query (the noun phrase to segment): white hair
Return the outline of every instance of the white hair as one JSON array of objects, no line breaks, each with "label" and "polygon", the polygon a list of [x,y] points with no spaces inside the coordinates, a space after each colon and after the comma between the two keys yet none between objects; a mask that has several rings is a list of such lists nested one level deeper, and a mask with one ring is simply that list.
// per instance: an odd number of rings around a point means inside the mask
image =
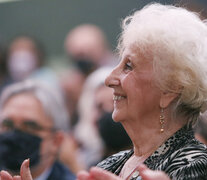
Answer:
[{"label": "white hair", "polygon": [[189,122],[194,122],[197,118],[201,109],[205,110],[206,106],[205,106],[207,98],[207,29],[206,20],[202,21],[197,13],[191,12],[183,8],[169,5],[163,5],[155,3],[146,6],[141,10],[137,11],[132,15],[128,17],[124,20],[122,25],[123,31],[120,37],[118,48],[121,56],[126,47],[133,48],[136,50],[137,54],[147,59],[152,61],[155,81],[160,89],[165,92],[172,92],[179,93],[179,96],[173,106],[173,115],[182,115],[186,117]]},{"label": "white hair", "polygon": [[39,82],[34,80],[27,80],[25,81],[19,82],[11,85],[6,88],[2,93],[0,100],[0,110],[3,110],[2,109],[9,99],[16,95],[27,93],[29,93],[39,100],[42,106],[44,111],[50,118],[53,123],[54,129],[57,130],[62,130],[67,131],[69,128],[69,116],[62,98],[61,97],[57,92],[53,92],[56,90],[45,86],[45,84]]}]

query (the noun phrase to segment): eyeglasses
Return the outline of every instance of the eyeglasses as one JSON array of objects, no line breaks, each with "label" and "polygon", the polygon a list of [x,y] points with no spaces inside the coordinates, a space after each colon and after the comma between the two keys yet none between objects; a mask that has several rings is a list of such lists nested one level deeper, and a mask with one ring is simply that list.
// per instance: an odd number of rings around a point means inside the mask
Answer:
[{"label": "eyeglasses", "polygon": [[36,121],[32,120],[27,120],[23,121],[20,125],[17,126],[12,119],[3,119],[0,126],[0,132],[11,131],[9,130],[19,129],[25,132],[32,134],[38,134],[38,133],[46,131],[47,132],[54,132],[55,130],[56,129],[52,127],[45,127],[41,125],[39,125]]}]

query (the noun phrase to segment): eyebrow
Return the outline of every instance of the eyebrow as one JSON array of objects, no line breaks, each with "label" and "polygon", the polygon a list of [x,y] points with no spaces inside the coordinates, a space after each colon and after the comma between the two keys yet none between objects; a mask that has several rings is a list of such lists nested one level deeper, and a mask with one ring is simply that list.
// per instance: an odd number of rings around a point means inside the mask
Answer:
[{"label": "eyebrow", "polygon": [[29,119],[25,119],[23,122],[23,124],[27,125],[30,124],[28,125],[32,125],[41,126],[39,124],[34,121],[36,120]]}]

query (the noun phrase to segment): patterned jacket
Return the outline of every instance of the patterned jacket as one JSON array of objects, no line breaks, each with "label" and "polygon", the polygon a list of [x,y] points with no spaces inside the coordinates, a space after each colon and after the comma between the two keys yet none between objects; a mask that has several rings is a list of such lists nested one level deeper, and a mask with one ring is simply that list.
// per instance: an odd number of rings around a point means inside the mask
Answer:
[{"label": "patterned jacket", "polygon": [[[159,170],[163,171],[168,174],[169,177],[173,180],[207,180],[207,147],[195,139],[193,129],[185,126],[179,130],[172,136],[163,144],[150,156],[143,163],[149,168],[153,170]],[[102,161],[97,166],[109,171],[117,175],[121,172],[121,170],[126,162],[133,154],[133,150],[129,150],[127,151],[123,151],[113,155]],[[141,175],[140,177],[138,173],[129,180],[142,180]]]}]

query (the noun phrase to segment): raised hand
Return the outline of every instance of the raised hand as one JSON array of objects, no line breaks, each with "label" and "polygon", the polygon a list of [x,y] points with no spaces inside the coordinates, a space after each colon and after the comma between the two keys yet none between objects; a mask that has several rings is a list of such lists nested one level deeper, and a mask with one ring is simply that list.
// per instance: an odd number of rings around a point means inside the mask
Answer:
[{"label": "raised hand", "polygon": [[[77,179],[80,180],[115,180],[124,180],[119,177],[111,173],[100,168],[94,167],[92,168],[91,168],[89,172],[85,171],[82,171],[78,173],[78,175]],[[153,171],[148,168],[144,165],[140,165],[138,169],[141,176],[142,176],[142,180],[170,180],[170,179],[164,172],[160,171]]]},{"label": "raised hand", "polygon": [[24,161],[21,166],[20,172],[21,180],[32,180],[32,177],[29,166],[29,159],[28,159]]},{"label": "raised hand", "polygon": [[30,173],[29,164],[29,159],[28,159],[24,161],[21,166],[20,172],[20,176],[13,176],[13,177],[6,171],[1,171],[0,174],[0,180],[32,180],[31,171]]},{"label": "raised hand", "polygon": [[142,178],[142,180],[170,180],[170,178],[162,171],[155,171],[151,170],[144,165],[143,164],[139,166],[138,169],[139,172]]},{"label": "raised hand", "polygon": [[0,173],[0,179],[3,180],[13,180],[13,178],[7,171],[3,171],[3,169]]},{"label": "raised hand", "polygon": [[100,168],[95,167],[91,168],[89,172],[83,171],[79,172],[78,175],[77,179],[80,180],[122,180],[122,179],[115,175],[109,172],[102,169]]}]

